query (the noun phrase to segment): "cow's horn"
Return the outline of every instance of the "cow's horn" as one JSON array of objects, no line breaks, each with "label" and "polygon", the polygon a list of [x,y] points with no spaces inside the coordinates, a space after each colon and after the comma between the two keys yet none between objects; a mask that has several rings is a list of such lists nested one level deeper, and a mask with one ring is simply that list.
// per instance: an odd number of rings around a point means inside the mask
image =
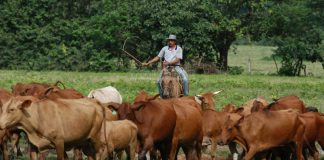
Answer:
[{"label": "cow's horn", "polygon": [[215,92],[212,94],[215,95],[223,91],[224,90],[220,90]]}]

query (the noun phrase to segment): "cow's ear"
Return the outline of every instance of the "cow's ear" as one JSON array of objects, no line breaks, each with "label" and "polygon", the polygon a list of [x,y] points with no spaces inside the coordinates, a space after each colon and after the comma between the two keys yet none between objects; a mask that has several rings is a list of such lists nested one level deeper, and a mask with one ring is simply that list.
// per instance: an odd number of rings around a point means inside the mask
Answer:
[{"label": "cow's ear", "polygon": [[157,94],[153,96],[148,98],[147,101],[153,100],[160,96],[160,94]]},{"label": "cow's ear", "polygon": [[244,120],[244,116],[241,116],[241,118],[237,120],[236,124],[235,122],[235,127],[240,127],[240,125],[243,121]]},{"label": "cow's ear", "polygon": [[88,95],[87,97],[90,98],[94,98],[94,93],[93,95],[94,90],[91,90]]},{"label": "cow's ear", "polygon": [[19,105],[19,109],[26,108],[30,106],[32,102],[32,100],[24,100],[20,106]]},{"label": "cow's ear", "polygon": [[244,108],[242,107],[240,107],[236,109],[235,112],[235,113],[239,113],[243,112]]},{"label": "cow's ear", "polygon": [[144,103],[136,103],[132,105],[131,108],[137,110],[137,111],[141,109],[144,105]]},{"label": "cow's ear", "polygon": [[116,112],[119,108],[120,105],[122,105],[117,103],[111,102],[108,103],[104,106],[106,106],[110,109],[112,110],[116,110]]},{"label": "cow's ear", "polygon": [[257,112],[261,110],[263,108],[264,108],[263,104],[259,101],[255,100],[253,103],[253,105],[251,109],[251,112]]},{"label": "cow's ear", "polygon": [[41,94],[45,97],[49,96],[53,91],[55,89],[52,87],[47,87],[49,88],[45,89],[44,94]]}]

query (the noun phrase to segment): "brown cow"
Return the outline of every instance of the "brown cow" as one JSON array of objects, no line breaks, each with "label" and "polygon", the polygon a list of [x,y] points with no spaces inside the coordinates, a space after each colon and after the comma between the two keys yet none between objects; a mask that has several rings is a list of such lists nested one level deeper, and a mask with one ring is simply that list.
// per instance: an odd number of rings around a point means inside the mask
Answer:
[{"label": "brown cow", "polygon": [[84,97],[83,95],[74,89],[64,89],[64,90],[53,88],[55,87],[49,87],[43,90],[38,93],[34,93],[36,94],[34,96],[39,98],[40,99],[48,98],[53,100],[58,98],[69,99],[79,99]]},{"label": "brown cow", "polygon": [[[315,112],[308,112],[300,115],[300,117],[304,120],[305,124],[305,130],[303,138],[304,140],[304,147],[307,147],[309,150],[314,160],[319,160],[319,153],[317,149],[316,150],[315,142],[318,141],[322,149],[324,148],[324,119],[320,117],[324,115],[316,112]],[[306,159],[307,159],[307,157],[303,157]]]},{"label": "brown cow", "polygon": [[137,125],[138,129],[138,138],[140,145],[141,150],[139,154],[139,159],[145,159],[145,154],[149,151],[154,147],[160,150],[162,159],[167,159],[171,149],[172,139],[174,131],[176,124],[176,114],[174,110],[172,102],[170,101],[155,99],[158,95],[154,97],[147,96],[147,95],[143,90],[135,99],[133,106],[127,103],[120,104],[118,108],[116,108],[120,119],[128,119],[132,121]]},{"label": "brown cow", "polygon": [[304,103],[300,98],[296,96],[291,95],[289,96],[280,97],[279,99],[274,99],[274,102],[273,102],[268,105],[269,106],[265,105],[263,106],[267,106],[266,108],[272,110],[272,111],[279,110],[290,109],[288,108],[299,110],[300,113],[305,113],[306,111]]},{"label": "brown cow", "polygon": [[[225,122],[226,118],[228,114],[227,112],[217,112],[215,109],[215,103],[213,97],[217,94],[221,92],[219,91],[217,92],[213,92],[215,93],[209,92],[201,95],[195,96],[202,102],[199,102],[201,105],[203,112],[202,116],[203,118],[203,128],[204,140],[209,139],[211,143],[211,149],[210,149],[208,154],[210,155],[212,159],[216,159],[216,155],[217,143],[221,138],[222,127]],[[235,144],[230,142],[229,147],[231,153],[237,153]],[[234,111],[235,109],[233,105],[226,105],[226,110],[230,111]]]},{"label": "brown cow", "polygon": [[21,96],[33,96],[40,91],[42,91],[49,87],[53,87],[57,89],[61,89],[58,87],[53,85],[40,83],[32,83],[26,84],[22,83],[18,83],[11,87],[12,89],[12,94],[16,96],[20,95]]},{"label": "brown cow", "polygon": [[264,106],[268,106],[268,102],[266,101],[264,97],[259,97],[252,99],[246,102],[241,106],[237,109],[236,109],[235,113],[237,113],[241,115],[246,116],[250,114],[251,114],[251,110],[253,106],[253,105],[255,102],[259,102]]},{"label": "brown cow", "polygon": [[[84,143],[88,142],[89,140],[94,143],[94,148],[98,151],[100,143],[100,130],[103,119],[102,107],[96,103],[88,99],[68,100],[61,99],[53,100],[46,99],[44,100],[39,100],[36,98],[28,96],[19,96],[12,98],[5,104],[1,105],[4,112],[0,113],[0,128],[5,128],[18,127],[25,131],[31,143],[35,145],[40,151],[55,147],[57,154],[57,160],[64,160],[64,150],[83,142]],[[91,153],[90,158],[94,158],[96,153]]]},{"label": "brown cow", "polygon": [[199,109],[199,105],[193,100],[185,100],[182,98],[177,98],[173,99],[170,99],[166,101],[172,101],[177,117],[175,130],[173,135],[172,144],[172,148],[171,153],[169,159],[175,159],[176,154],[176,150],[181,147],[186,155],[186,159],[201,159],[201,147],[203,138],[202,123],[202,117],[201,113]]},{"label": "brown cow", "polygon": [[292,142],[296,144],[297,159],[300,160],[302,159],[302,147],[303,135],[305,127],[303,121],[299,118],[298,113],[293,110],[284,110],[280,111],[265,111],[255,112],[247,116],[242,116],[238,114],[234,113],[230,114],[222,130],[222,143],[226,144],[230,141],[237,139],[242,142],[245,142],[247,153],[244,158],[245,160],[249,160],[253,158],[255,154],[269,149],[278,146],[287,144]]}]

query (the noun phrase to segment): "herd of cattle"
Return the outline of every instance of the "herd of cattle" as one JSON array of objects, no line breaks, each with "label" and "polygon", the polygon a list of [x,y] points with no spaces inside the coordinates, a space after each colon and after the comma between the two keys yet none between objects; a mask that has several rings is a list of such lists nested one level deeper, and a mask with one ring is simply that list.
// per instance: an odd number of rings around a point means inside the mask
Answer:
[{"label": "herd of cattle", "polygon": [[238,154],[237,144],[243,148],[243,153],[239,153],[239,158],[249,160],[254,158],[267,159],[279,158],[284,160],[293,159],[307,159],[310,154],[315,160],[319,160],[319,153],[315,145],[316,141],[324,150],[324,123],[323,114],[317,111],[307,111],[303,102],[296,96],[286,96],[269,103],[262,97],[255,98],[238,107],[230,104],[223,107],[222,111],[216,111],[213,97],[221,91],[211,92],[200,95],[168,99],[160,99],[159,95],[151,96],[142,91],[138,94],[132,104],[122,102],[122,97],[114,87],[108,87],[94,90],[86,97],[74,89],[66,89],[62,83],[51,84],[31,83],[26,84],[18,83],[13,86],[11,92],[0,88],[0,139],[3,159],[8,159],[8,150],[7,143],[11,142],[15,154],[19,153],[18,141],[22,131],[27,135],[30,148],[30,159],[45,159],[47,150],[52,148],[56,150],[58,160],[67,159],[66,151],[73,149],[74,159],[83,159],[82,153],[90,159],[105,159],[114,155],[120,159],[123,151],[127,153],[127,158],[133,160],[136,156],[142,160],[146,159],[148,152],[151,159],[176,159],[180,148],[184,151],[186,159],[193,160],[201,159],[204,146],[211,145],[207,151],[211,160],[216,158],[216,145],[228,145],[232,154]]}]

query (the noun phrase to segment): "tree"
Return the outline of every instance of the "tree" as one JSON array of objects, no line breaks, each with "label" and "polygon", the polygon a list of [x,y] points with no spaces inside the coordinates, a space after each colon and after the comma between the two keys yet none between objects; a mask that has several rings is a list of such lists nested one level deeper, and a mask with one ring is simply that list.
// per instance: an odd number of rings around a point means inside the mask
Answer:
[{"label": "tree", "polygon": [[256,33],[263,34],[263,36],[272,38],[277,48],[274,55],[280,57],[282,66],[279,70],[279,74],[283,75],[298,76],[301,74],[301,70],[306,68],[303,62],[307,60],[313,62],[319,61],[324,65],[323,46],[323,23],[320,19],[324,17],[322,11],[324,7],[320,2],[320,0],[314,1],[307,0],[305,1],[269,1],[267,4],[268,10],[261,15],[260,15],[256,22],[255,28],[251,29]]}]

